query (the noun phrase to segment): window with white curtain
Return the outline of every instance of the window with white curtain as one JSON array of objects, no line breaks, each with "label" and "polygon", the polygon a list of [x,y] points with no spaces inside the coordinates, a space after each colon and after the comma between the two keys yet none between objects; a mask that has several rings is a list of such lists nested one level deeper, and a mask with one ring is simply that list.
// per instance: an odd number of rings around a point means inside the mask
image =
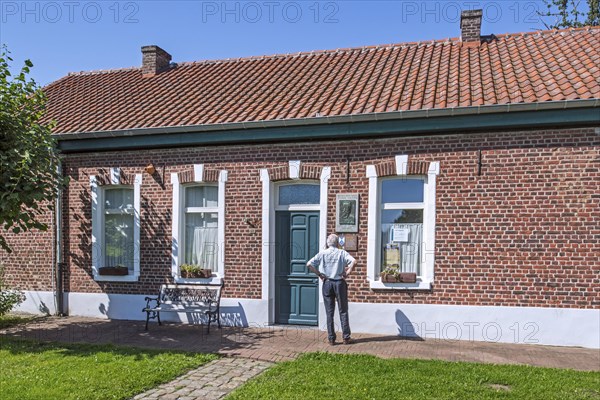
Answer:
[{"label": "window with white curtain", "polygon": [[[140,223],[142,174],[131,175],[132,185],[121,185],[120,168],[111,168],[111,184],[100,184],[96,175],[90,175],[91,203],[92,212],[91,229],[91,260],[94,279],[98,281],[110,281],[133,282],[138,281],[140,274]],[[113,274],[114,270],[109,267],[116,267],[121,266],[128,268],[127,274]]]},{"label": "window with white curtain", "polygon": [[381,271],[387,267],[399,267],[402,272],[413,272],[421,276],[423,237],[424,207],[424,179],[403,177],[381,180],[380,234],[381,258]]},{"label": "window with white curtain", "polygon": [[189,264],[198,265],[205,269],[209,269],[213,271],[218,271],[218,187],[206,185],[196,186],[188,186],[184,188],[183,245],[183,263]]},{"label": "window with white curtain", "polygon": [[104,260],[103,265],[107,267],[126,266],[133,275],[134,267],[135,246],[134,235],[135,214],[134,207],[134,192],[133,188],[116,187],[108,187],[104,189],[104,200],[103,207],[104,221],[103,228]]}]

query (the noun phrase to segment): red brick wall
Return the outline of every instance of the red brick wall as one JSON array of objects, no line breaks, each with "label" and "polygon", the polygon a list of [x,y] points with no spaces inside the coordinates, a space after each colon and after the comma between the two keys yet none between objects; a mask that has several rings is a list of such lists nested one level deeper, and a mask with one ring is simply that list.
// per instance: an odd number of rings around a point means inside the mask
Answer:
[{"label": "red brick wall", "polygon": [[27,290],[44,291],[51,291],[53,287],[52,267],[53,263],[53,229],[55,227],[52,214],[49,212],[41,216],[40,221],[48,225],[48,230],[44,231],[34,230],[15,235],[2,230],[13,252],[9,254],[0,248],[0,265],[4,265],[6,282],[9,286]]},{"label": "red brick wall", "polygon": [[[335,194],[358,191],[360,198],[359,251],[355,253],[358,265],[351,281],[350,300],[361,302],[600,308],[600,137],[593,128],[570,129],[347,141],[234,146],[76,154],[66,156],[64,169],[72,180],[64,202],[64,230],[70,234],[65,242],[65,261],[70,265],[65,284],[65,291],[149,294],[155,292],[160,284],[170,279],[171,220],[172,194],[169,174],[189,169],[192,164],[203,163],[205,168],[229,170],[229,179],[226,185],[226,297],[261,298],[261,228],[253,228],[243,221],[261,217],[262,186],[258,169],[286,166],[289,160],[301,160],[305,166],[330,166],[328,232],[334,231]],[[370,290],[366,277],[368,182],[365,172],[366,165],[392,159],[397,154],[409,154],[414,161],[440,161],[441,171],[437,181],[437,214],[435,282],[431,291]],[[143,173],[141,231],[141,277],[138,283],[95,282],[91,277],[91,214],[89,175],[98,174],[100,170],[117,166],[128,174]],[[22,262],[29,263],[30,236],[20,236],[18,252],[4,261],[15,274]],[[31,289],[48,289],[49,273],[46,268],[38,271],[39,283],[24,273],[21,284]],[[154,178],[142,171],[150,161],[158,168]],[[346,156],[350,157],[350,184],[346,184]],[[482,174],[478,176],[478,150],[482,152]],[[40,244],[47,255],[49,244]]]}]

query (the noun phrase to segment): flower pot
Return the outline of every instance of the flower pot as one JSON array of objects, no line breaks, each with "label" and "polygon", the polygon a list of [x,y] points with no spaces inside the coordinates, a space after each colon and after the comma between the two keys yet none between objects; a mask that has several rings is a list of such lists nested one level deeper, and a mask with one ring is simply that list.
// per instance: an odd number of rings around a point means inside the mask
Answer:
[{"label": "flower pot", "polygon": [[200,278],[200,272],[198,271],[181,271],[181,277],[190,279],[191,278]]},{"label": "flower pot", "polygon": [[416,273],[400,273],[400,281],[404,283],[416,283],[417,279]]},{"label": "flower pot", "polygon": [[199,272],[201,272],[201,276],[204,278],[210,278],[212,275],[212,270],[208,269],[203,269]]},{"label": "flower pot", "polygon": [[116,267],[103,267],[99,268],[99,275],[119,276],[123,276],[128,275],[129,272],[127,267],[118,266]]},{"label": "flower pot", "polygon": [[416,283],[417,279],[416,273],[401,273],[397,276],[392,274],[381,274],[381,281],[385,283]]},{"label": "flower pot", "polygon": [[392,274],[382,274],[381,277],[381,281],[385,283],[397,283],[401,282],[399,278]]},{"label": "flower pot", "polygon": [[184,278],[190,279],[205,278],[210,278],[212,274],[212,270],[208,269],[201,269],[203,270],[193,271],[188,271],[182,270],[181,273],[181,277]]}]

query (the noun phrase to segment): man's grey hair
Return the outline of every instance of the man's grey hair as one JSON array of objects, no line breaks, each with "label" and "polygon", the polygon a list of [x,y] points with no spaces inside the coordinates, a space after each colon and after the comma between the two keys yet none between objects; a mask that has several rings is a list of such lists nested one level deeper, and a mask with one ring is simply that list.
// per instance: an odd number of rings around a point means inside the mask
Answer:
[{"label": "man's grey hair", "polygon": [[332,246],[337,248],[339,244],[339,239],[337,235],[335,234],[330,234],[327,238],[326,242],[328,247],[332,247]]}]

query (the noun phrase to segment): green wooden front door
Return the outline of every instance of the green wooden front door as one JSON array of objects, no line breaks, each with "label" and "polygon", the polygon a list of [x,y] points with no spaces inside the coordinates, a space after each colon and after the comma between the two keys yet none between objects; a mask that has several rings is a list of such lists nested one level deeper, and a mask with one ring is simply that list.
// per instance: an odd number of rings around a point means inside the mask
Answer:
[{"label": "green wooden front door", "polygon": [[276,249],[275,294],[275,315],[277,323],[288,324],[318,325],[318,278],[306,267],[306,263],[318,252],[319,234],[319,212],[299,212],[281,211],[276,213],[276,235],[277,245]]}]

